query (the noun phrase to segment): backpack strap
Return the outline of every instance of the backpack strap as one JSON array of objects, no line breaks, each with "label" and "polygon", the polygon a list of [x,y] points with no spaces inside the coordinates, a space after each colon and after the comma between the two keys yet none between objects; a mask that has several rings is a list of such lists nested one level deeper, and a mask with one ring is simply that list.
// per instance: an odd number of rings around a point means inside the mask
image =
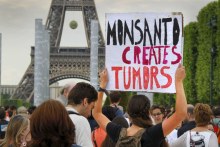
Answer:
[{"label": "backpack strap", "polygon": [[191,130],[189,130],[189,136],[190,134],[189,138],[190,136],[190,147],[195,147],[195,143],[192,139],[191,136]]},{"label": "backpack strap", "polygon": [[72,114],[81,115],[79,113],[72,111],[67,111],[69,115]]},{"label": "backpack strap", "polygon": [[119,138],[121,138],[127,136],[127,128],[122,128],[120,133]]}]

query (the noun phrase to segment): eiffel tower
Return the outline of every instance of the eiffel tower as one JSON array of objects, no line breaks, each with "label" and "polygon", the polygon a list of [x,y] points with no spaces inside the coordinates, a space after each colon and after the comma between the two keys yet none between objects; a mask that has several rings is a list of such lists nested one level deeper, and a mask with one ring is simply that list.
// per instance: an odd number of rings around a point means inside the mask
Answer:
[{"label": "eiffel tower", "polygon": [[[49,83],[50,85],[58,81],[69,78],[78,78],[86,80],[90,80],[90,32],[90,28],[91,20],[98,20],[98,17],[95,5],[94,0],[52,0],[50,8],[48,17],[46,23],[46,28],[50,33],[50,62],[49,77],[50,75]],[[86,36],[88,47],[61,47],[60,45],[64,22],[65,18],[65,13],[68,11],[81,11],[83,16],[83,20],[85,28]],[[28,101],[33,101],[34,75],[34,47],[31,47],[31,62],[26,71],[24,75],[19,83],[18,87],[13,94],[11,98],[17,98],[22,99]],[[105,52],[104,41],[101,29],[99,28],[98,53],[98,58],[99,62],[98,65],[99,69],[104,68],[105,56]],[[100,23],[98,27],[100,28]]]}]

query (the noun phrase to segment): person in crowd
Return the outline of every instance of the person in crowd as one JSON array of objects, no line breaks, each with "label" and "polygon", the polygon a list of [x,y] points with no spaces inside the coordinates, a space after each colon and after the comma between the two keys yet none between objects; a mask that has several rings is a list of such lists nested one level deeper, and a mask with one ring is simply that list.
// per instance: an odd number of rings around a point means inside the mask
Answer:
[{"label": "person in crowd", "polygon": [[18,107],[17,112],[18,115],[22,115],[29,118],[31,116],[29,116],[27,108],[23,106],[19,106],[21,107]]},{"label": "person in crowd", "polygon": [[95,102],[97,99],[97,92],[93,86],[87,83],[83,82],[78,82],[71,90],[68,96],[68,104],[66,108],[72,121],[75,125],[76,131],[76,136],[75,141],[76,139],[76,144],[80,145],[84,147],[93,147],[93,145],[91,137],[91,129],[89,123],[87,119],[91,114],[92,109],[94,108]]},{"label": "person in crowd", "polygon": [[[120,116],[115,117],[112,121],[113,122],[116,124],[117,124],[125,128],[128,128],[129,126],[128,122],[127,121],[124,117]],[[101,146],[102,147],[113,147],[117,144],[116,143],[112,141],[108,135],[107,135],[104,140]]]},{"label": "person in crowd", "polygon": [[7,127],[7,131],[6,132],[5,137],[2,142],[0,146],[3,147],[30,147],[31,136],[30,133],[30,122],[28,118],[24,116],[20,115],[16,115],[11,118],[9,123]]},{"label": "person in crowd", "polygon": [[60,92],[60,96],[55,100],[61,101],[60,102],[66,107],[68,103],[68,97],[69,93],[71,90],[75,85],[75,83],[74,82],[70,82],[70,83],[65,84],[61,90]]},{"label": "person in crowd", "polygon": [[13,112],[12,113],[11,117],[16,115],[17,113],[17,107],[13,105],[9,106],[9,111]]},{"label": "person in crowd", "polygon": [[31,115],[37,107],[35,106],[30,106],[27,111],[28,111],[28,114]]},{"label": "person in crowd", "polygon": [[109,95],[110,101],[110,105],[111,107],[115,107],[119,109],[116,113],[116,116],[123,116],[124,113],[123,108],[123,107],[119,105],[119,104],[121,100],[121,95],[119,91],[112,91],[112,93],[111,91]]},{"label": "person in crowd", "polygon": [[4,108],[0,108],[0,139],[3,139],[5,137],[5,133],[7,128],[7,126],[9,122],[9,121],[6,120],[6,112]]},{"label": "person in crowd", "polygon": [[154,106],[151,106],[150,111],[152,117],[155,124],[158,124],[162,122],[164,117],[164,109],[160,106],[156,105],[152,105]]},{"label": "person in crowd", "polygon": [[[101,147],[102,143],[104,140],[106,136],[106,132],[101,128],[98,125],[92,132],[92,140],[95,147]],[[108,106],[103,106],[102,108],[102,112],[111,122],[116,116],[116,112],[118,109],[119,108]]]},{"label": "person in crowd", "polygon": [[220,147],[220,106],[214,106],[212,112],[213,110],[213,117],[211,121],[211,123],[213,127],[213,131],[216,133],[218,140],[219,147]]},{"label": "person in crowd", "polygon": [[165,108],[164,115],[164,119],[168,117],[168,115],[173,113],[174,111],[171,110],[171,107],[167,106]]},{"label": "person in crowd", "polygon": [[174,142],[169,146],[172,147],[188,147],[186,146],[194,147],[196,144],[196,146],[205,147],[218,147],[217,138],[216,134],[208,129],[208,125],[209,125],[211,119],[212,111],[208,104],[197,103],[194,109],[194,113],[195,117],[196,127],[186,132],[182,135]]},{"label": "person in crowd", "polygon": [[188,104],[187,107],[187,116],[183,122],[182,126],[179,128],[177,133],[178,137],[179,137],[187,131],[192,129],[196,127],[196,124],[194,115],[193,111],[194,113],[194,106],[192,104]]},{"label": "person in crowd", "polygon": [[[146,96],[142,95],[136,95],[132,96],[128,104],[127,109],[128,114],[132,124],[129,128],[126,129],[127,133],[125,134],[128,136],[133,136],[143,130],[143,133],[140,142],[142,146],[147,147],[159,147],[164,142],[165,138],[170,132],[176,128],[179,123],[183,120],[187,113],[186,108],[187,110],[187,103],[184,90],[183,84],[183,80],[185,77],[185,68],[180,64],[176,71],[175,77],[176,97],[176,110],[174,114],[167,119],[160,123],[154,126],[152,125],[152,121],[150,117],[149,111],[150,107],[150,101]],[[98,100],[93,111],[93,115],[100,127],[104,129],[112,140],[117,143],[120,138],[121,130],[126,130],[120,125],[118,125],[110,121],[107,117],[103,115],[101,110],[103,97],[103,91],[98,91]],[[100,88],[105,89],[108,82],[108,76],[106,68],[100,75]]]},{"label": "person in crowd", "polygon": [[10,120],[9,113],[9,109],[10,111],[9,106],[10,105],[7,105],[3,107],[5,111],[6,114],[5,119],[5,120],[9,121]]},{"label": "person in crowd", "polygon": [[32,147],[74,147],[78,145],[74,145],[75,133],[75,127],[70,118],[64,106],[58,101],[51,99],[44,102],[36,108],[36,109],[32,114],[30,120],[30,125],[32,140]]}]

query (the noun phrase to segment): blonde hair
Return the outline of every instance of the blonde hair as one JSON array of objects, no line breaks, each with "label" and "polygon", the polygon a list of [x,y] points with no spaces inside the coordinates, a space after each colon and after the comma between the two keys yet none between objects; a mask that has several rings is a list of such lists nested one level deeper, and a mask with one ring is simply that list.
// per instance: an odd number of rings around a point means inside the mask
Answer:
[{"label": "blonde hair", "polygon": [[197,126],[204,126],[208,125],[211,119],[212,111],[209,105],[208,104],[198,103],[197,103],[194,109],[195,121]]},{"label": "blonde hair", "polygon": [[29,120],[27,117],[20,115],[16,115],[14,116],[10,119],[10,120],[9,124],[8,124],[6,132],[5,137],[2,142],[1,145],[3,147],[8,147],[9,145],[13,145],[15,147],[20,147],[21,145],[21,139],[22,133],[26,130],[28,126]]}]

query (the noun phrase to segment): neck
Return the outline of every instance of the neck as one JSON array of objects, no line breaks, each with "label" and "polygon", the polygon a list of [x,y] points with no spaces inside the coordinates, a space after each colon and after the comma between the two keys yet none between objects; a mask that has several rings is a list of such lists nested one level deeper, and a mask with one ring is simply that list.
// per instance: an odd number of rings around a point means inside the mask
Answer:
[{"label": "neck", "polygon": [[209,129],[208,130],[208,125],[204,126],[195,126],[197,127],[191,130],[194,131],[199,131],[197,132],[204,131],[208,131]]},{"label": "neck", "polygon": [[69,104],[66,106],[74,109],[81,115],[83,115],[81,113],[81,109],[80,105],[71,105]]},{"label": "neck", "polygon": [[111,103],[111,105],[118,105],[120,103]]}]

